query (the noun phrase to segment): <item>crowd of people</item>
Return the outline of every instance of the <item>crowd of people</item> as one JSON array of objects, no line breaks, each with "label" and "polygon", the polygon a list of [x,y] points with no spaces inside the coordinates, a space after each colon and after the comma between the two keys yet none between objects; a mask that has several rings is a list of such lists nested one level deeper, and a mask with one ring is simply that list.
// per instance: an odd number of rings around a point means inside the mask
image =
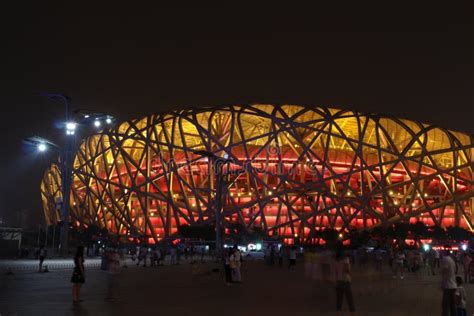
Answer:
[{"label": "crowd of people", "polygon": [[354,302],[351,287],[352,278],[351,276],[352,266],[357,266],[363,270],[372,269],[381,275],[391,273],[394,279],[403,280],[407,274],[412,274],[415,278],[419,278],[424,274],[430,277],[436,276],[440,278],[440,287],[443,291],[442,304],[442,315],[466,315],[466,292],[462,284],[474,282],[474,264],[470,253],[463,251],[452,251],[449,246],[419,249],[414,248],[402,249],[397,247],[386,249],[379,248],[373,249],[362,248],[355,250],[343,250],[341,246],[335,252],[327,249],[318,251],[311,251],[305,252],[305,272],[307,277],[328,283],[335,282],[336,286],[336,309],[341,310],[343,300],[345,296],[350,311],[355,311]]},{"label": "crowd of people", "polygon": [[[350,311],[355,312],[355,304],[352,289],[352,267],[371,268],[381,274],[391,273],[393,278],[403,280],[409,273],[415,277],[428,276],[439,276],[443,292],[442,301],[442,315],[466,315],[466,305],[467,295],[463,284],[474,282],[474,263],[471,256],[468,252],[454,252],[448,247],[425,249],[377,248],[373,249],[363,248],[355,250],[346,250],[340,245],[335,250],[325,249],[316,251],[311,249],[304,252],[300,247],[269,244],[264,251],[264,261],[266,265],[271,266],[277,265],[283,267],[287,263],[288,271],[294,271],[298,254],[304,254],[304,269],[307,277],[335,284],[336,302],[336,310],[341,310],[345,300]],[[169,256],[169,264],[174,265],[179,264],[183,255],[188,262],[195,263],[199,261],[204,262],[204,257],[209,254],[204,246],[199,248],[192,245],[170,245],[166,248],[160,247],[151,248],[143,246],[131,252],[132,259],[137,261],[136,266],[163,266],[165,258]],[[122,267],[121,262],[124,258],[124,251],[112,247],[105,249],[102,255],[103,260],[102,269],[107,271],[107,299],[113,301],[116,297],[116,279]],[[228,286],[242,283],[241,269],[245,255],[237,246],[223,249],[222,258],[225,284]],[[74,260],[74,270],[71,279],[73,286],[73,300],[75,304],[81,302],[80,295],[81,285],[85,282],[84,259],[84,247],[78,247]],[[46,253],[40,250],[40,271],[42,266]]]},{"label": "crowd of people", "polygon": [[135,265],[139,266],[143,263],[142,267],[153,266],[160,266],[164,265],[164,261],[168,256],[171,265],[179,265],[184,257],[184,260],[192,263],[201,262],[201,263],[205,261],[206,256],[210,255],[208,250],[210,246],[202,245],[197,245],[180,243],[176,245],[173,244],[168,246],[159,246],[149,247],[144,245],[130,251],[131,257],[133,261],[137,261]]}]

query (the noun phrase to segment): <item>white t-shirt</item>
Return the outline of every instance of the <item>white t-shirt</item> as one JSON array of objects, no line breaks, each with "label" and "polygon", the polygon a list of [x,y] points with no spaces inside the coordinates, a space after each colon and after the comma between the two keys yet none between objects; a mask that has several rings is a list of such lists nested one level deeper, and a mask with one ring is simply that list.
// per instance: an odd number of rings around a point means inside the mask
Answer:
[{"label": "white t-shirt", "polygon": [[441,259],[441,263],[440,265],[442,273],[442,277],[441,284],[442,289],[456,289],[457,285],[455,277],[455,272],[456,268],[455,263],[451,257],[449,256],[445,256]]}]

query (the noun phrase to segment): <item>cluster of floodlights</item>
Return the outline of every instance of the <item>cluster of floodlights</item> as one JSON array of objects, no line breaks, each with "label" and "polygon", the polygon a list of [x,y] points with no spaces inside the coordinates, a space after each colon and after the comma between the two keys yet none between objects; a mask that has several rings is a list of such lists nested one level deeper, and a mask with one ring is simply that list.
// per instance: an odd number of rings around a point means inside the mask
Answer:
[{"label": "cluster of floodlights", "polygon": [[[108,125],[112,124],[113,120],[111,116],[105,116],[105,118],[103,117],[95,117],[93,123],[96,128],[100,128],[102,125],[104,123]],[[88,114],[83,115],[84,119],[90,119],[92,115]]]},{"label": "cluster of floodlights", "polygon": [[[99,128],[104,124],[108,125],[112,124],[114,120],[112,116],[108,115],[93,113],[95,114],[83,114],[79,120],[75,121],[69,121],[64,124],[65,130],[66,135],[70,136],[75,135],[77,129],[79,125],[83,125],[91,121],[93,122],[94,127]],[[59,147],[57,145],[49,141],[38,137],[36,137],[29,140],[35,143],[38,151],[43,152],[47,151],[50,145],[54,147]]]}]

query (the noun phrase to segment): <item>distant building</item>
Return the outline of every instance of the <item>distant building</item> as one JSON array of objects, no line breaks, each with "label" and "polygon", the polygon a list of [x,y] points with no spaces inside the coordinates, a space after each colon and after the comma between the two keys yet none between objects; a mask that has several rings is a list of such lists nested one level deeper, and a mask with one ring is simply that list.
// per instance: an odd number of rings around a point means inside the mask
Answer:
[{"label": "distant building", "polygon": [[[195,151],[204,151],[234,160],[224,170],[228,184],[223,188],[223,214],[225,230],[232,224],[240,224],[250,229],[257,227],[271,236],[300,239],[304,242],[319,243],[317,231],[330,227],[343,232],[352,229],[361,229],[403,221],[410,222],[421,221],[427,225],[460,226],[473,230],[473,159],[474,149],[472,136],[423,123],[376,114],[368,114],[330,108],[290,105],[266,105],[257,104],[178,110],[128,121],[83,140],[75,156],[71,197],[71,221],[76,225],[96,224],[124,236],[138,234],[147,235],[151,243],[175,233],[179,224],[213,224],[216,186],[215,167],[211,160]],[[46,172],[41,187],[44,208],[47,221],[51,222],[60,220],[58,202],[61,198],[59,169],[53,164]]]}]

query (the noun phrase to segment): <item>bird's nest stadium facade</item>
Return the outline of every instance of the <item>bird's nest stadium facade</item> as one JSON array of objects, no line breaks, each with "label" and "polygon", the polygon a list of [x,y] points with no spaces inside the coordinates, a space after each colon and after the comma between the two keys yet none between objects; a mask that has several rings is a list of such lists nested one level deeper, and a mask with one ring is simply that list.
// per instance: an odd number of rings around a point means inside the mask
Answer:
[{"label": "bird's nest stadium facade", "polygon": [[[119,235],[144,236],[152,243],[174,235],[179,225],[214,224],[217,176],[225,178],[222,194],[222,215],[224,227],[238,223],[250,230],[257,227],[273,237],[298,238],[304,242],[317,242],[317,232],[328,227],[343,231],[390,225],[398,221],[411,222],[421,221],[427,225],[456,226],[473,229],[474,212],[473,167],[472,160],[474,149],[472,136],[417,122],[376,114],[368,114],[322,107],[259,104],[178,110],[129,121],[84,139],[75,153],[71,194],[70,216],[73,223],[80,226],[97,225]],[[56,204],[61,200],[60,172],[55,164],[45,172],[41,187],[41,191],[46,220],[49,224],[61,220]],[[195,152],[204,151],[232,161],[222,166],[224,175],[216,175],[215,160]]]}]

